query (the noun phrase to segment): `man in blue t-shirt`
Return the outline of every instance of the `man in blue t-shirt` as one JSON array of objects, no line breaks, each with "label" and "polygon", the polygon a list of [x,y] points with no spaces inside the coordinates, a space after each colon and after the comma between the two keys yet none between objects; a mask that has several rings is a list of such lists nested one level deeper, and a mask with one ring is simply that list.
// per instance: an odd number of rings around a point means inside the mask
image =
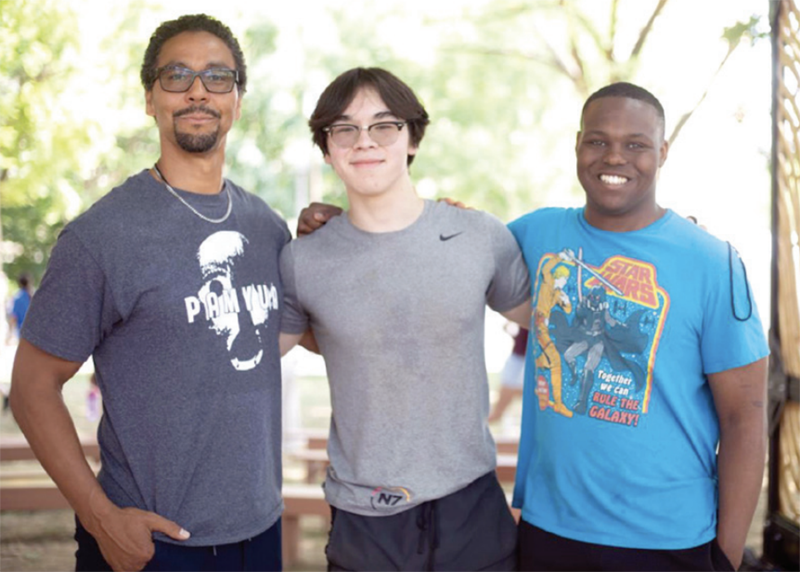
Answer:
[{"label": "man in blue t-shirt", "polygon": [[[522,249],[531,273],[533,303],[535,308],[551,273],[560,273],[568,300],[554,308],[528,354],[518,469],[513,504],[523,510],[519,530],[520,570],[699,570],[734,569],[740,565],[747,531],[759,496],[764,463],[767,345],[740,258],[731,247],[656,202],[656,180],[668,153],[663,107],[651,93],[630,83],[616,83],[599,90],[586,101],[576,145],[578,177],[586,194],[586,205],[579,209],[542,208],[509,224]],[[554,381],[562,387],[561,403],[548,399]]]},{"label": "man in blue t-shirt", "polygon": [[32,287],[30,277],[27,273],[23,273],[18,276],[17,282],[19,289],[17,293],[12,298],[9,316],[13,333],[18,336],[30,304],[32,293]]},{"label": "man in blue t-shirt", "polygon": [[[19,289],[12,298],[9,305],[8,312],[9,329],[7,337],[7,344],[15,337],[19,338],[21,327],[29,307],[32,295],[32,287],[30,281],[30,277],[27,273],[23,273],[18,276],[17,282]],[[9,400],[8,396],[4,391],[3,396],[3,403],[2,407],[4,411],[9,408]]]}]

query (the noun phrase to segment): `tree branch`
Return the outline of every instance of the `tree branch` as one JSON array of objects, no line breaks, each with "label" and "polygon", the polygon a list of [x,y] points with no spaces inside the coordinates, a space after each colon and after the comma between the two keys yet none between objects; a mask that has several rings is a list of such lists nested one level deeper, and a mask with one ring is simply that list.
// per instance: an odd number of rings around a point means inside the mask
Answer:
[{"label": "tree branch", "polygon": [[[575,28],[575,18],[572,10],[567,11],[567,21],[570,49],[570,54],[577,69],[577,74],[572,74],[573,81],[580,94],[585,97],[588,91],[586,79],[584,62],[579,50],[577,36]],[[554,53],[556,51],[547,43],[548,48]]]},{"label": "tree branch", "polygon": [[604,51],[607,59],[610,63],[614,61],[613,54],[613,49],[615,44],[618,16],[618,0],[613,0],[611,8],[609,30],[609,43],[607,47]]},{"label": "tree branch", "polygon": [[604,54],[609,61],[613,56],[612,49],[613,51],[613,44],[609,45],[601,36],[591,21],[585,14],[579,12],[574,15],[575,17],[580,24],[593,40],[598,50]]},{"label": "tree branch", "polygon": [[715,79],[729,58],[738,46],[738,44],[730,44],[727,53],[712,76],[704,92],[691,110],[683,114],[673,129],[673,130],[668,139],[669,146],[676,140],[682,129],[699,107],[707,96]]},{"label": "tree branch", "polygon": [[458,53],[469,53],[475,55],[507,57],[511,57],[525,60],[531,62],[541,64],[553,68],[569,78],[572,82],[576,82],[576,78],[563,61],[549,44],[547,44],[548,51],[550,52],[549,56],[545,56],[536,54],[529,54],[514,50],[508,50],[489,48],[457,47],[443,48],[443,51],[450,51]]},{"label": "tree branch", "polygon": [[655,9],[647,23],[643,28],[635,45],[631,52],[630,59],[633,59],[638,56],[652,28],[655,21],[666,4],[668,0],[659,0],[659,1]]}]

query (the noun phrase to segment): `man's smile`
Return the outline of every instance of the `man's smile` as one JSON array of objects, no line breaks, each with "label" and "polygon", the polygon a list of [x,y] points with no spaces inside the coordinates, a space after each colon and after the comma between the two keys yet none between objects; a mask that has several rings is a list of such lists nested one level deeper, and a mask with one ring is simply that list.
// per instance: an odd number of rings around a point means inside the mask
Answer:
[{"label": "man's smile", "polygon": [[350,162],[351,165],[356,168],[368,168],[375,167],[383,163],[383,160],[379,159],[362,159],[356,160]]},{"label": "man's smile", "polygon": [[620,175],[601,174],[598,178],[603,183],[609,186],[619,186],[623,185],[631,179]]}]

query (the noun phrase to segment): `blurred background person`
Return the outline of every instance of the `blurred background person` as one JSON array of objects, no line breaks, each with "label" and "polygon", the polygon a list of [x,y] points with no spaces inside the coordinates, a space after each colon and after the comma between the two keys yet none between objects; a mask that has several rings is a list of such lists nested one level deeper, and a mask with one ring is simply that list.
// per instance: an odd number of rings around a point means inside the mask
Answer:
[{"label": "blurred background person", "polygon": [[[28,273],[21,273],[17,279],[18,290],[10,300],[8,306],[7,314],[8,328],[6,336],[6,345],[15,345],[18,340],[21,327],[27,313],[33,293],[32,279]],[[3,411],[7,410],[9,406],[8,391],[8,386],[4,383],[2,387],[3,399]]]},{"label": "blurred background person", "polygon": [[10,301],[9,305],[8,314],[9,328],[7,342],[8,343],[13,339],[18,339],[20,330],[28,310],[33,293],[33,289],[31,277],[28,273],[21,273],[17,279],[17,284],[19,288]]},{"label": "blurred background person", "polygon": [[513,336],[513,347],[501,372],[499,397],[493,406],[487,421],[491,424],[500,420],[515,398],[522,396],[525,362],[525,355],[528,339],[528,330],[510,322],[505,329],[510,333],[516,328],[516,332]]}]

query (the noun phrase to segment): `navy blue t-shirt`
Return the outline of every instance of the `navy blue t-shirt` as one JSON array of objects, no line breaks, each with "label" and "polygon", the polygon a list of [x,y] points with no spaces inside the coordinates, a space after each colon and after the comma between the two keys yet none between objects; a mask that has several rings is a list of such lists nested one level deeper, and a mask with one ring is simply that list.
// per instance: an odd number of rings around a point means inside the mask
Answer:
[{"label": "navy blue t-shirt", "polygon": [[104,411],[98,430],[102,467],[98,480],[113,503],[152,511],[178,523],[193,535],[184,544],[202,546],[235,542],[261,533],[277,521],[281,512],[281,389],[278,338],[282,295],[277,257],[291,237],[284,221],[260,199],[228,182],[228,190],[212,196],[176,191],[197,210],[209,218],[222,218],[232,200],[231,215],[219,225],[201,219],[144,170],[113,190],[65,228],[59,238],[39,290],[35,293],[21,335],[40,349],[66,360],[81,362],[93,355],[98,384],[103,395]]}]

